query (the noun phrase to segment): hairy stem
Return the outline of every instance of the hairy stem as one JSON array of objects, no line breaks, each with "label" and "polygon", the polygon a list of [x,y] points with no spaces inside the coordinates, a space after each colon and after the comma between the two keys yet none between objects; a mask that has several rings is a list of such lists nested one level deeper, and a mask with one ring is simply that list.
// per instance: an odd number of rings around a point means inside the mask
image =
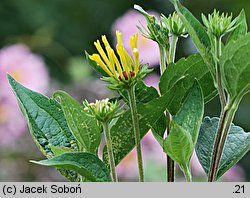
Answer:
[{"label": "hairy stem", "polygon": [[128,90],[129,102],[131,111],[132,119],[133,126],[134,130],[135,141],[137,153],[137,158],[139,174],[139,180],[140,182],[144,182],[144,178],[143,163],[141,147],[140,138],[139,120],[138,117],[136,101],[135,94],[135,86],[131,86]]},{"label": "hairy stem", "polygon": [[221,37],[219,38],[214,38],[214,44],[215,48],[214,49],[214,56],[216,70],[216,74],[217,88],[220,100],[221,106],[221,110],[220,119],[217,131],[213,150],[210,167],[208,179],[209,182],[215,181],[218,168],[220,159],[219,154],[219,148],[222,140],[223,132],[224,127],[226,123],[226,119],[228,112],[229,108],[226,105],[226,97],[223,86],[222,82],[221,69],[219,63],[219,59],[221,55],[221,45],[222,45],[221,41]]},{"label": "hairy stem", "polygon": [[226,97],[222,82],[221,70],[219,62],[219,59],[221,55],[221,36],[220,38],[216,38],[213,40],[215,40],[214,44],[215,42],[215,59],[216,75],[217,87],[220,100],[221,106],[222,111],[226,105]]},{"label": "hairy stem", "polygon": [[216,176],[216,172],[215,168],[217,163],[218,153],[220,143],[222,135],[223,135],[223,129],[225,122],[226,115],[227,113],[227,109],[223,109],[221,113],[220,118],[216,135],[213,151],[211,160],[209,173],[208,177],[208,181],[211,182],[213,182],[214,181]]},{"label": "hairy stem", "polygon": [[[216,181],[217,174],[220,162],[220,161],[223,151],[226,141],[230,128],[230,126],[233,120],[235,113],[237,109],[238,105],[229,105],[225,107],[224,113],[224,117],[222,121],[219,122],[222,122],[221,126],[218,127],[221,129],[217,131],[220,132],[220,141],[217,145],[213,146],[216,148],[216,152],[215,149],[214,149],[212,157],[214,158],[213,161],[213,163],[211,163],[208,181],[211,182]],[[218,134],[217,135],[218,137]]]},{"label": "hairy stem", "polygon": [[116,175],[115,166],[115,161],[113,153],[111,137],[110,136],[110,131],[108,125],[108,123],[106,122],[102,122],[104,133],[106,143],[107,147],[108,154],[110,167],[112,179],[113,182],[118,182],[117,173]]}]

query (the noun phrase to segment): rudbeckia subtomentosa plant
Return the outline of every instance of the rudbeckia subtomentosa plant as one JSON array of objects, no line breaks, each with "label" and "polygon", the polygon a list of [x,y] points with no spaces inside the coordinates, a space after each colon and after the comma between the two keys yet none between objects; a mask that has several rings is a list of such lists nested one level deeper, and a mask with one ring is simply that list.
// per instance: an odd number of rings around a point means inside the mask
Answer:
[{"label": "rudbeckia subtomentosa plant", "polygon": [[[161,19],[149,14],[136,4],[134,8],[145,16],[147,23],[146,27],[138,27],[143,35],[157,43],[160,51],[161,78],[159,84],[159,93],[155,88],[146,86],[141,79],[150,71],[146,65],[141,65],[137,42],[138,38],[137,34],[132,35],[129,43],[131,50],[125,49],[122,39],[122,32],[116,31],[117,43],[115,48],[111,47],[105,35],[95,42],[97,53],[87,56],[88,61],[92,67],[102,74],[102,79],[109,82],[108,87],[117,91],[117,98],[122,99],[131,108],[122,108],[117,101],[107,99],[98,100],[94,103],[85,102],[81,104],[64,91],[59,90],[54,93],[52,98],[33,91],[19,84],[15,75],[7,77],[30,129],[32,136],[40,149],[47,159],[39,161],[30,161],[37,164],[56,167],[61,173],[71,181],[83,181],[104,182],[117,181],[115,166],[119,164],[132,149],[136,147],[139,173],[139,181],[144,181],[144,175],[141,146],[140,141],[150,129],[167,157],[166,181],[171,182],[175,181],[175,164],[178,164],[185,176],[187,181],[192,181],[191,158],[195,150],[200,162],[210,182],[217,180],[244,156],[250,149],[250,133],[245,132],[243,128],[233,125],[234,116],[244,95],[250,92],[250,66],[249,62],[250,46],[250,36],[247,25],[245,13],[243,9],[237,18],[232,21],[232,16],[215,11],[207,18],[203,16],[205,26],[196,19],[188,9],[181,5],[180,0],[171,0],[177,12],[166,17],[162,15]],[[178,37],[186,35],[186,30],[200,53],[175,61],[175,54]],[[204,117],[204,105],[217,96],[220,95],[221,105],[221,117]],[[105,136],[106,145],[102,150],[100,147],[102,130]],[[221,38],[230,32],[225,40]],[[99,156],[101,150],[103,156]]]},{"label": "rudbeckia subtomentosa plant", "polygon": [[105,48],[105,52],[99,40],[97,40],[94,44],[99,54],[88,55],[88,58],[93,61],[106,73],[106,77],[101,78],[105,81],[110,82],[109,88],[114,89],[124,89],[128,92],[129,103],[133,124],[135,140],[137,152],[137,156],[139,173],[139,180],[144,182],[143,164],[141,148],[140,139],[139,119],[138,117],[136,101],[135,92],[135,85],[138,80],[143,78],[146,74],[150,72],[151,70],[147,68],[147,64],[140,67],[139,57],[139,53],[137,47],[138,34],[132,35],[130,39],[130,44],[133,57],[132,58],[125,49],[123,45],[122,38],[122,34],[120,31],[116,31],[117,42],[116,49],[116,53],[114,51],[107,40],[106,36],[102,35],[102,41]]}]

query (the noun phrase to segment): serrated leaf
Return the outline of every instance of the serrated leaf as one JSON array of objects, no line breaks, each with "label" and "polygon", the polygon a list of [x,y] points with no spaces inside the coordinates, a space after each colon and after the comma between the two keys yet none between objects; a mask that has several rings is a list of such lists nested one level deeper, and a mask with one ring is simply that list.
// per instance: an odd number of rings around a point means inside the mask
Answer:
[{"label": "serrated leaf", "polygon": [[110,174],[109,171],[106,166],[96,155],[88,153],[74,152],[76,153],[65,153],[49,159],[40,161],[30,161],[32,162],[40,165],[59,168],[65,169],[69,169],[74,171],[85,177],[88,180],[94,182],[110,182],[111,180]]},{"label": "serrated leaf", "polygon": [[214,63],[211,55],[209,52],[211,48],[211,43],[208,35],[205,30],[203,26],[193,15],[187,8],[183,7],[179,1],[180,0],[171,0],[172,4],[173,3],[175,8],[183,23],[184,24],[187,31],[201,55],[209,69],[212,75],[215,76],[215,72]]},{"label": "serrated leaf", "polygon": [[230,42],[225,48],[220,59],[220,64],[222,68],[222,72],[223,82],[225,86],[226,90],[229,95],[231,100],[240,100],[250,89],[250,63],[249,59],[250,55],[250,34],[248,34],[234,42]]},{"label": "serrated leaf", "polygon": [[[202,89],[204,97],[204,102],[207,103],[217,95],[217,91],[214,85],[212,77],[209,71],[200,55],[197,54],[189,56],[187,59],[182,58],[176,63],[170,64],[165,71],[161,77],[159,86],[161,94],[163,94],[170,90],[171,88],[175,87],[170,94],[174,96],[179,95],[171,104],[168,108],[172,115],[175,115],[181,106],[187,94],[187,92],[192,86],[196,79],[197,79]],[[183,83],[180,83],[179,79],[183,79]],[[177,87],[177,81],[180,84]]]},{"label": "serrated leaf", "polygon": [[228,39],[228,42],[233,41],[235,41],[244,36],[247,34],[247,28],[248,30],[247,23],[245,12],[246,11],[242,10],[237,18],[237,21],[235,25],[236,27],[230,35]]},{"label": "serrated leaf", "polygon": [[171,123],[171,132],[164,142],[163,145],[164,150],[171,158],[172,159],[182,166],[185,166],[185,164],[189,163],[191,157],[194,149],[194,145],[192,139],[192,137],[190,133],[184,129],[173,120]]},{"label": "serrated leaf", "polygon": [[99,146],[100,145],[101,135],[100,128],[97,121],[94,117],[92,117],[86,113],[81,105],[67,93],[63,91],[56,91],[53,95],[54,98],[58,97],[59,99],[60,97],[60,103],[66,119],[69,127],[76,140],[79,142],[84,151],[91,153],[96,154]]},{"label": "serrated leaf", "polygon": [[[231,125],[228,136],[226,141],[221,159],[217,175],[217,180],[228,170],[242,158],[250,149],[250,133],[246,133],[243,129],[231,123]],[[217,128],[218,128],[219,118],[213,118],[205,117],[201,127],[196,147],[197,156],[207,176],[210,168],[211,159]]]},{"label": "serrated leaf", "polygon": [[60,105],[56,100],[50,99],[43,95],[39,93],[30,90],[26,88],[17,82],[8,74],[8,79],[13,91],[15,94],[23,113],[27,120],[31,134],[34,140],[44,155],[48,157],[53,156],[53,153],[48,145],[56,146],[61,147],[59,146],[76,149],[72,146],[75,140],[68,127],[67,123]]},{"label": "serrated leaf", "polygon": [[200,127],[202,120],[204,109],[203,97],[201,89],[197,81],[195,82],[183,104],[183,105],[176,115],[172,120],[173,124],[171,124],[171,131],[168,137],[164,141],[164,151],[173,159],[179,163],[183,167],[190,163],[189,162],[193,152],[195,144],[196,144]]}]

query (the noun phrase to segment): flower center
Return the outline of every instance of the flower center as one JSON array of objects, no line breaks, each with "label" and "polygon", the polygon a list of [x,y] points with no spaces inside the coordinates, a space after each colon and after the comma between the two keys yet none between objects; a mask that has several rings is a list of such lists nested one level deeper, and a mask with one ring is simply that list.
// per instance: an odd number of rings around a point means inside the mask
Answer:
[{"label": "flower center", "polygon": [[[124,78],[126,81],[130,79],[129,78],[128,75],[126,71],[123,71],[122,74]],[[135,73],[132,71],[130,71],[129,74],[131,78],[135,77]],[[122,76],[119,76],[119,80],[122,81]]]}]

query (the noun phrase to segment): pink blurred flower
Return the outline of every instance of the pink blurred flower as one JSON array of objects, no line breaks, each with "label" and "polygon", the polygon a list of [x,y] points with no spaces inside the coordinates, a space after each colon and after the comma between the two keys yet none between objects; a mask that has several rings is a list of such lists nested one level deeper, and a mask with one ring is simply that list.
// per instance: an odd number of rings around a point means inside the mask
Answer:
[{"label": "pink blurred flower", "polygon": [[[6,72],[7,73],[11,74],[18,82],[27,87],[38,92],[44,93],[48,90],[48,86],[49,78],[47,69],[43,60],[40,56],[31,53],[28,47],[22,44],[15,44],[17,45],[12,45],[4,48],[0,50],[0,88],[1,92],[0,93],[0,97],[5,97],[10,98],[9,96],[11,93],[6,76]],[[12,99],[15,97],[11,97]]]},{"label": "pink blurred flower", "polygon": [[[115,31],[118,30],[122,32],[123,34],[124,46],[126,50],[130,51],[129,40],[129,38],[133,35],[131,34],[137,33],[139,34],[138,39],[138,49],[140,53],[140,59],[144,64],[148,63],[150,67],[156,66],[159,65],[159,58],[160,56],[158,47],[157,43],[151,40],[144,37],[140,34],[140,32],[136,26],[141,26],[140,23],[144,25],[143,26],[147,27],[147,25],[146,20],[144,16],[138,12],[133,10],[129,10],[122,16],[115,21],[112,27],[112,30],[115,36]],[[158,13],[152,11],[148,13],[151,14],[155,16],[156,18],[160,18]]]},{"label": "pink blurred flower", "polygon": [[8,143],[20,137],[26,130],[26,123],[18,107],[17,103],[15,103],[8,101],[1,101],[0,99],[0,142],[1,144]]},{"label": "pink blurred flower", "polygon": [[49,85],[49,76],[46,67],[45,63],[41,57],[30,52],[29,48],[24,45],[20,44],[16,44],[1,49],[0,52],[0,143],[8,142],[17,138],[25,132],[26,128],[25,120],[22,116],[13,93],[12,92],[7,80],[6,75],[8,73],[14,77],[18,82],[31,89],[39,92],[43,93],[47,92]]},{"label": "pink blurred flower", "polygon": [[152,73],[148,74],[144,79],[144,81],[147,86],[151,86],[158,90],[159,90],[159,86],[160,76],[156,74]]}]

